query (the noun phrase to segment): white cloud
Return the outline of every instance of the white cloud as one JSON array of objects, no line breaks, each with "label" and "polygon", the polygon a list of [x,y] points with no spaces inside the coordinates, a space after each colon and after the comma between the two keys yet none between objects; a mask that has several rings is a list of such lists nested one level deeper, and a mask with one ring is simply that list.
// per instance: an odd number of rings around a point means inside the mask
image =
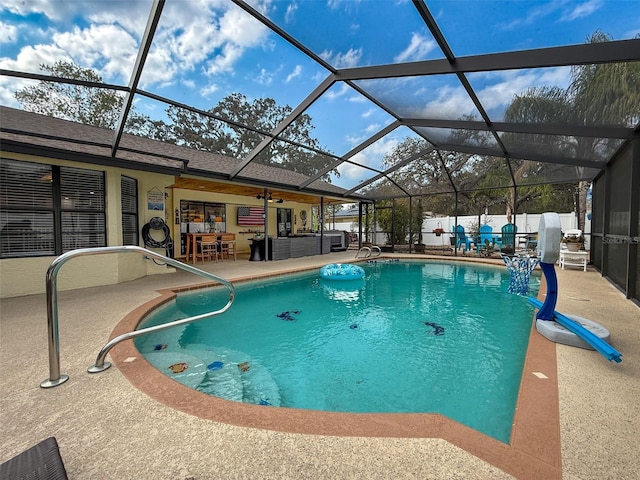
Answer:
[{"label": "white cloud", "polygon": [[581,18],[586,17],[590,15],[599,9],[603,4],[602,0],[590,0],[583,3],[576,4],[572,2],[569,6],[574,7],[564,13],[562,17],[558,20],[563,21],[572,21]]},{"label": "white cloud", "polygon": [[[501,116],[505,109],[512,101],[515,95],[521,94],[531,87],[544,86],[555,86],[566,89],[570,81],[570,67],[551,68],[478,73],[469,75],[469,80],[474,87],[481,104],[491,117]],[[425,98],[430,99],[427,103],[421,104],[413,100],[404,102],[401,107],[402,114],[408,117],[458,119],[466,115],[474,115],[478,118],[478,112],[462,85],[452,84],[429,90],[423,88],[415,91],[415,98]]]},{"label": "white cloud", "polygon": [[[17,91],[33,84],[34,83],[21,79],[2,76],[0,79],[0,105],[17,108],[21,108],[19,102],[15,99],[14,94]],[[0,62],[0,68],[6,68]]]},{"label": "white cloud", "polygon": [[16,15],[25,16],[32,14],[42,14],[55,23],[63,23],[70,19],[81,17],[87,19],[90,23],[103,24],[119,24],[132,33],[142,36],[151,7],[151,1],[105,1],[81,0],[68,1],[62,0],[3,0],[3,8]]},{"label": "white cloud", "polygon": [[227,10],[220,19],[220,34],[222,39],[226,42],[232,42],[244,48],[260,45],[263,41],[267,31],[266,27],[253,18],[238,7],[232,7]]},{"label": "white cloud", "polygon": [[351,92],[351,88],[345,83],[341,83],[338,88],[332,88],[323,95],[323,98],[327,100],[332,101],[343,97],[350,92]]},{"label": "white cloud", "polygon": [[[353,156],[350,160],[359,165],[355,165],[348,163],[343,163],[337,168],[341,175],[341,180],[361,181],[369,178],[374,174],[369,170],[364,171],[360,165],[378,169],[382,169],[382,160],[384,156],[394,150],[399,143],[398,139],[392,136],[386,136],[364,150]],[[355,144],[360,143],[358,140]]]},{"label": "white cloud", "polygon": [[[50,19],[48,35],[33,46],[25,46],[14,62],[15,70],[38,71],[37,66],[42,63],[51,64],[59,60],[70,61],[96,70],[108,81],[127,84],[139,48],[139,44],[151,7],[151,0],[98,2],[94,1],[22,0],[7,0],[3,8],[18,15],[41,14]],[[257,47],[264,48],[269,45],[266,41],[268,29],[231,3],[223,0],[171,1],[165,5],[152,47],[147,58],[141,82],[142,89],[152,85],[170,85],[197,69],[208,75],[233,74],[234,65],[241,59],[247,49]],[[12,30],[4,28],[4,39],[12,38]],[[90,24],[84,27],[82,22],[72,25],[79,17]]]},{"label": "white cloud", "polygon": [[547,68],[543,69],[540,73],[538,82],[543,85],[557,86],[562,88],[566,88],[569,86],[571,79],[571,67],[567,66],[565,67],[559,67]]},{"label": "white cloud", "polygon": [[222,46],[217,55],[216,55],[210,60],[206,62],[206,75],[214,76],[223,73],[231,73],[233,70],[233,66],[242,56],[244,49],[237,45],[229,43]]},{"label": "white cloud", "polygon": [[521,25],[530,25],[537,22],[541,22],[543,18],[549,16],[562,7],[562,1],[555,0],[547,3],[530,2],[526,5],[533,5],[533,7],[528,10],[523,18],[516,18],[505,24],[499,25],[499,28],[509,31],[518,29]]},{"label": "white cloud", "polygon": [[38,45],[34,46],[26,46],[22,48],[15,59],[5,57],[0,59],[0,68],[22,71],[42,73],[40,69],[40,65],[45,64],[51,65],[58,61],[70,62],[72,59],[65,50],[56,45]]},{"label": "white cloud", "polygon": [[66,32],[53,32],[48,41],[22,47],[14,60],[6,58],[2,59],[2,65],[6,68],[30,72],[41,72],[40,64],[52,65],[59,61],[72,62],[83,67],[89,67],[95,69],[107,82],[122,83],[128,82],[137,53],[137,47],[135,39],[127,32],[117,25],[91,25],[87,28],[83,29],[76,27]]},{"label": "white cloud", "polygon": [[285,14],[284,18],[286,23],[288,24],[292,22],[298,9],[298,5],[296,2],[292,2],[289,6],[288,4]]},{"label": "white cloud", "polygon": [[142,88],[146,88],[151,84],[169,85],[173,83],[174,78],[185,71],[186,67],[182,68],[180,64],[173,62],[169,51],[161,49],[154,49],[152,48],[148,54],[145,63],[142,76],[140,80],[140,84]]},{"label": "white cloud", "polygon": [[204,97],[208,97],[212,94],[219,90],[219,89],[218,85],[212,83],[201,89],[200,92]]},{"label": "white cloud", "polygon": [[314,73],[311,78],[314,83],[318,84],[327,78],[327,74],[326,70],[322,69],[324,70],[319,70]]},{"label": "white cloud", "polygon": [[[116,24],[121,26],[133,35],[142,37],[151,9],[151,3],[144,1],[91,1],[86,9],[83,8],[83,13],[90,22],[96,24]],[[61,2],[58,0],[56,4]]]},{"label": "white cloud", "polygon": [[290,82],[294,79],[301,76],[302,72],[302,66],[300,65],[296,65],[294,69],[286,78],[285,83],[289,83]]},{"label": "white cloud", "polygon": [[91,66],[96,69],[107,79],[115,79],[126,84],[129,80],[138,49],[136,40],[125,30],[119,26],[111,24],[112,25],[93,25],[85,29],[75,28],[68,32],[58,33],[53,36],[52,41],[56,45],[73,59],[74,63],[84,66]]},{"label": "white cloud", "polygon": [[377,132],[380,130],[381,126],[379,123],[368,124],[364,131],[369,135]]},{"label": "white cloud", "polygon": [[272,83],[273,79],[273,74],[269,72],[265,71],[267,70],[263,68],[260,71],[260,73],[256,79],[257,83],[261,84],[262,85],[269,85]]},{"label": "white cloud", "polygon": [[362,167],[348,163],[344,162],[338,166],[337,169],[340,175],[339,181],[343,184],[352,186],[354,182],[359,183],[371,177],[372,172],[363,170]]},{"label": "white cloud", "polygon": [[353,48],[344,53],[333,53],[333,51],[322,51],[319,56],[327,62],[336,68],[349,68],[357,66],[362,56],[362,49],[353,49]]},{"label": "white cloud", "polygon": [[178,2],[168,3],[154,40],[143,78],[145,84],[164,82],[193,71],[200,65],[205,75],[233,74],[234,65],[241,59],[247,48],[267,46],[267,29],[238,8],[227,2]]},{"label": "white cloud", "polygon": [[[502,115],[507,106],[511,103],[515,95],[520,95],[532,87],[544,86],[566,88],[570,81],[570,67],[556,67],[533,70],[494,72],[470,75],[471,84],[477,85],[481,83],[486,85],[481,88],[476,88],[477,95],[485,110],[493,117]],[[437,91],[437,99],[429,103],[425,109],[419,114],[434,114],[441,111],[439,118],[459,118],[463,115],[475,113],[475,108],[462,87],[446,87]],[[457,110],[455,106],[457,102],[459,104]]]},{"label": "white cloud", "polygon": [[17,39],[17,33],[18,29],[14,25],[10,25],[0,21],[0,44],[5,43],[9,44],[10,43],[14,43]]},{"label": "white cloud", "polygon": [[367,118],[374,114],[377,110],[373,108],[370,108],[362,114],[362,118]]},{"label": "white cloud", "polygon": [[[585,2],[570,1],[564,0],[557,0],[544,3],[538,2],[530,2],[526,5],[533,5],[522,18],[517,18],[501,26],[502,30],[515,30],[524,25],[532,25],[536,23],[560,21],[565,22],[571,21],[591,15],[600,8],[603,4],[602,0],[589,0]],[[557,21],[553,16],[559,15]]]},{"label": "white cloud", "polygon": [[359,94],[355,94],[348,97],[347,101],[351,103],[364,103],[369,101],[366,98]]},{"label": "white cloud", "polygon": [[491,76],[499,80],[485,87],[478,92],[478,96],[486,110],[503,110],[511,103],[515,95],[520,95],[530,88],[540,86],[556,86],[562,88],[566,88],[570,81],[570,67],[561,67],[557,68],[550,68],[539,70],[514,71],[498,72]]},{"label": "white cloud", "polygon": [[436,92],[436,98],[432,101],[428,102],[424,107],[420,109],[419,117],[432,118],[451,118],[455,119],[460,117],[465,114],[473,113],[475,109],[471,100],[468,96],[464,88],[460,87],[445,86],[440,88]]},{"label": "white cloud", "polygon": [[355,14],[362,0],[327,0],[327,5],[331,10],[335,10],[342,9],[344,13]]},{"label": "white cloud", "polygon": [[51,0],[3,0],[3,8],[12,13],[23,16],[35,13],[39,14],[43,14],[52,19],[61,19],[75,13],[81,5],[77,2],[62,2]]},{"label": "white cloud", "polygon": [[417,33],[413,33],[410,43],[404,51],[403,51],[394,58],[394,62],[398,63],[422,60],[426,58],[429,52],[433,50],[436,46],[435,41],[429,39],[424,36]]}]

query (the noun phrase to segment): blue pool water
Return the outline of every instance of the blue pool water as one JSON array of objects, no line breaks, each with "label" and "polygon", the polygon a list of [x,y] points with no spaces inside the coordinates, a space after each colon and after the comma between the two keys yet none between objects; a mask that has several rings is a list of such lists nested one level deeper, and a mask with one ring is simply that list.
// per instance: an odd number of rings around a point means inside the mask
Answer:
[{"label": "blue pool water", "polygon": [[[412,262],[364,263],[365,279],[341,282],[320,279],[317,271],[238,285],[236,301],[229,311],[217,317],[137,338],[136,345],[151,363],[163,372],[196,389],[228,399],[266,405],[345,412],[401,412],[439,413],[502,441],[509,439],[533,312],[525,297],[508,294],[509,276],[504,268],[463,264]],[[219,308],[227,301],[227,290],[209,289],[180,294],[176,301],[160,308],[144,321],[145,327]],[[533,276],[531,289],[537,291],[538,277]]]}]

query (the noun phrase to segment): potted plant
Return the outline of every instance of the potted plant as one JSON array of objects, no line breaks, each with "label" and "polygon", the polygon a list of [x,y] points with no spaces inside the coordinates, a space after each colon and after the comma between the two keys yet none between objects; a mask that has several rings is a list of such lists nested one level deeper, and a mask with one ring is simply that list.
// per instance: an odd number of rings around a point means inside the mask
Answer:
[{"label": "potted plant", "polygon": [[584,247],[584,237],[582,234],[578,235],[574,234],[568,234],[563,237],[562,241],[566,246],[569,251],[578,251]]},{"label": "potted plant", "polygon": [[418,233],[418,239],[416,243],[414,243],[414,251],[417,253],[425,253],[425,247],[426,247],[424,243],[422,243],[422,233]]},{"label": "potted plant", "polygon": [[437,237],[441,236],[444,232],[444,229],[440,227],[436,227],[438,228],[433,229],[433,231],[432,231]]}]

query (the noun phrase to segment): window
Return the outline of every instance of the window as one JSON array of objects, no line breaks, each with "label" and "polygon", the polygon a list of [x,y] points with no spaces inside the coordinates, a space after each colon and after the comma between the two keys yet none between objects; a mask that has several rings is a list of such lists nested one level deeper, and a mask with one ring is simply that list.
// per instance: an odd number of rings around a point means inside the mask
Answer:
[{"label": "window", "polygon": [[216,203],[182,200],[180,202],[181,253],[184,255],[186,251],[186,233],[191,233],[212,231],[221,233],[226,232],[226,205],[222,203]]},{"label": "window", "polygon": [[104,173],[76,168],[55,166],[1,159],[0,167],[0,258],[11,258],[52,255],[59,255],[72,249],[105,246],[106,238]]},{"label": "window", "polygon": [[139,245],[138,220],[138,207],[137,184],[137,180],[133,178],[121,176],[121,199],[122,205],[121,209],[122,219],[122,245]]}]

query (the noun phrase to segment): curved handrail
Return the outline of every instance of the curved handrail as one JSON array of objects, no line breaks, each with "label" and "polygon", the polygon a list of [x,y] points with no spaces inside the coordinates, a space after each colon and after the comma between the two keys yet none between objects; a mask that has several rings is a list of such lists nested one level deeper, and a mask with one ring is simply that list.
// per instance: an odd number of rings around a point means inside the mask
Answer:
[{"label": "curved handrail", "polygon": [[95,373],[105,370],[112,365],[104,360],[106,355],[114,346],[122,341],[182,324],[193,322],[220,314],[228,310],[234,301],[235,287],[227,280],[192,266],[141,247],[135,246],[114,246],[112,247],[103,247],[78,249],[67,252],[54,259],[46,272],[46,290],[47,312],[49,357],[49,378],[40,383],[40,387],[47,388],[58,386],[68,380],[69,376],[60,374],[60,364],[58,322],[57,289],[57,273],[66,262],[78,256],[107,254],[112,253],[138,253],[175,267],[220,283],[229,289],[230,293],[228,302],[225,306],[218,310],[171,322],[126,333],[112,339],[100,350],[94,365],[88,368],[89,373]]},{"label": "curved handrail", "polygon": [[381,250],[379,246],[375,245],[371,246],[373,247],[364,246],[359,249],[355,256],[355,258],[359,258],[360,253],[364,254],[362,258],[368,258],[372,256],[376,256],[376,257],[381,255]]},{"label": "curved handrail", "polygon": [[362,253],[364,254],[363,258],[367,258],[371,256],[371,248],[370,248],[366,246],[362,246],[358,251],[355,256],[355,258],[359,258],[360,253]]}]

